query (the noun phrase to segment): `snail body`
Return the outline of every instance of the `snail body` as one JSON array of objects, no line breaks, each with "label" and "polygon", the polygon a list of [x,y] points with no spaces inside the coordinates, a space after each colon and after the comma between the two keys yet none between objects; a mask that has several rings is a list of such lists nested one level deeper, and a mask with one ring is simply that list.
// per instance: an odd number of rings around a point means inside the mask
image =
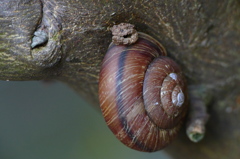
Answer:
[{"label": "snail body", "polygon": [[164,48],[159,42],[148,35],[143,33],[139,33],[139,38],[133,45],[120,45],[110,44],[109,48],[102,63],[99,80],[99,96],[100,106],[104,117],[107,124],[111,130],[120,141],[129,147],[136,150],[150,152],[160,150],[170,143],[175,137],[181,126],[186,113],[187,105],[186,84],[179,66],[172,60],[166,56],[166,52]]}]

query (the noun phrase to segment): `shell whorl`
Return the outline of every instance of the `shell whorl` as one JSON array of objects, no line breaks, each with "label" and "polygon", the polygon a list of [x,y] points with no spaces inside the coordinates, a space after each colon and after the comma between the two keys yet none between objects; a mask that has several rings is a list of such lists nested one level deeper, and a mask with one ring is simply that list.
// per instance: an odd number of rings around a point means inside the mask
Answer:
[{"label": "shell whorl", "polygon": [[110,44],[109,48],[103,60],[99,80],[99,94],[100,106],[104,117],[107,124],[111,130],[120,141],[131,148],[142,151],[156,151],[164,147],[173,140],[181,126],[186,110],[186,85],[179,67],[175,62],[166,56],[166,52],[164,48],[159,42],[148,35],[143,33],[139,33],[139,39],[132,45],[118,45]]}]

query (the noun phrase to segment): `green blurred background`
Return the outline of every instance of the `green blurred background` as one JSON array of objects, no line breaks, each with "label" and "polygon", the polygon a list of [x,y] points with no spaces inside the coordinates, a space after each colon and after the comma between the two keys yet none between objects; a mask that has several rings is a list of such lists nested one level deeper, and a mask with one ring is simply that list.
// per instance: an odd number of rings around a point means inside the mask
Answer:
[{"label": "green blurred background", "polygon": [[58,82],[51,83],[35,82],[6,82],[0,81],[0,159],[82,159],[80,158],[89,159],[131,159],[135,158],[140,159],[170,159],[170,157],[162,151],[153,153],[144,153],[129,149],[117,140],[107,127],[101,114],[82,99],[80,96],[67,86]]}]

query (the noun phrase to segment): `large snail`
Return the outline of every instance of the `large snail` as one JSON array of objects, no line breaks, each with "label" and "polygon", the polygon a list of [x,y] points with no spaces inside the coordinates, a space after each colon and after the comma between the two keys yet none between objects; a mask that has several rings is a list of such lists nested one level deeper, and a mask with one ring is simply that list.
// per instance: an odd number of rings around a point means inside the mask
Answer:
[{"label": "large snail", "polygon": [[111,43],[102,63],[99,81],[99,94],[100,106],[104,117],[107,124],[111,130],[120,141],[129,147],[136,150],[150,152],[160,150],[170,143],[176,136],[181,126],[186,114],[187,106],[186,84],[179,66],[172,60],[166,56],[166,52],[164,48],[158,41],[146,34],[142,33],[138,33],[138,40],[131,45],[125,44],[116,45]]}]

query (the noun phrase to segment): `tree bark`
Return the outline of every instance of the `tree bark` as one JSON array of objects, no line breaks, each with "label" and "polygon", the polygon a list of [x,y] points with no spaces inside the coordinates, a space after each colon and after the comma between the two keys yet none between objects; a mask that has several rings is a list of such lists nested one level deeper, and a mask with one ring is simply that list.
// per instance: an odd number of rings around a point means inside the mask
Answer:
[{"label": "tree bark", "polygon": [[[108,29],[115,24],[124,22],[134,24],[137,30],[148,34],[159,40],[166,48],[169,56],[181,65],[189,86],[202,86],[212,97],[208,109],[210,116],[206,129],[206,138],[198,144],[191,143],[183,132],[179,136],[166,150],[175,158],[212,158],[230,158],[234,159],[239,157],[240,128],[239,124],[240,118],[240,38],[240,3],[236,0],[209,1],[201,0],[162,1],[158,0],[147,1],[143,0],[128,1],[108,0],[94,1],[60,0],[1,0],[0,5],[0,80],[32,80],[53,79],[65,82],[78,92],[94,105],[98,107],[98,76],[101,62],[111,40],[111,33]],[[33,48],[33,37],[39,38],[35,32],[46,33],[45,39]]]}]

